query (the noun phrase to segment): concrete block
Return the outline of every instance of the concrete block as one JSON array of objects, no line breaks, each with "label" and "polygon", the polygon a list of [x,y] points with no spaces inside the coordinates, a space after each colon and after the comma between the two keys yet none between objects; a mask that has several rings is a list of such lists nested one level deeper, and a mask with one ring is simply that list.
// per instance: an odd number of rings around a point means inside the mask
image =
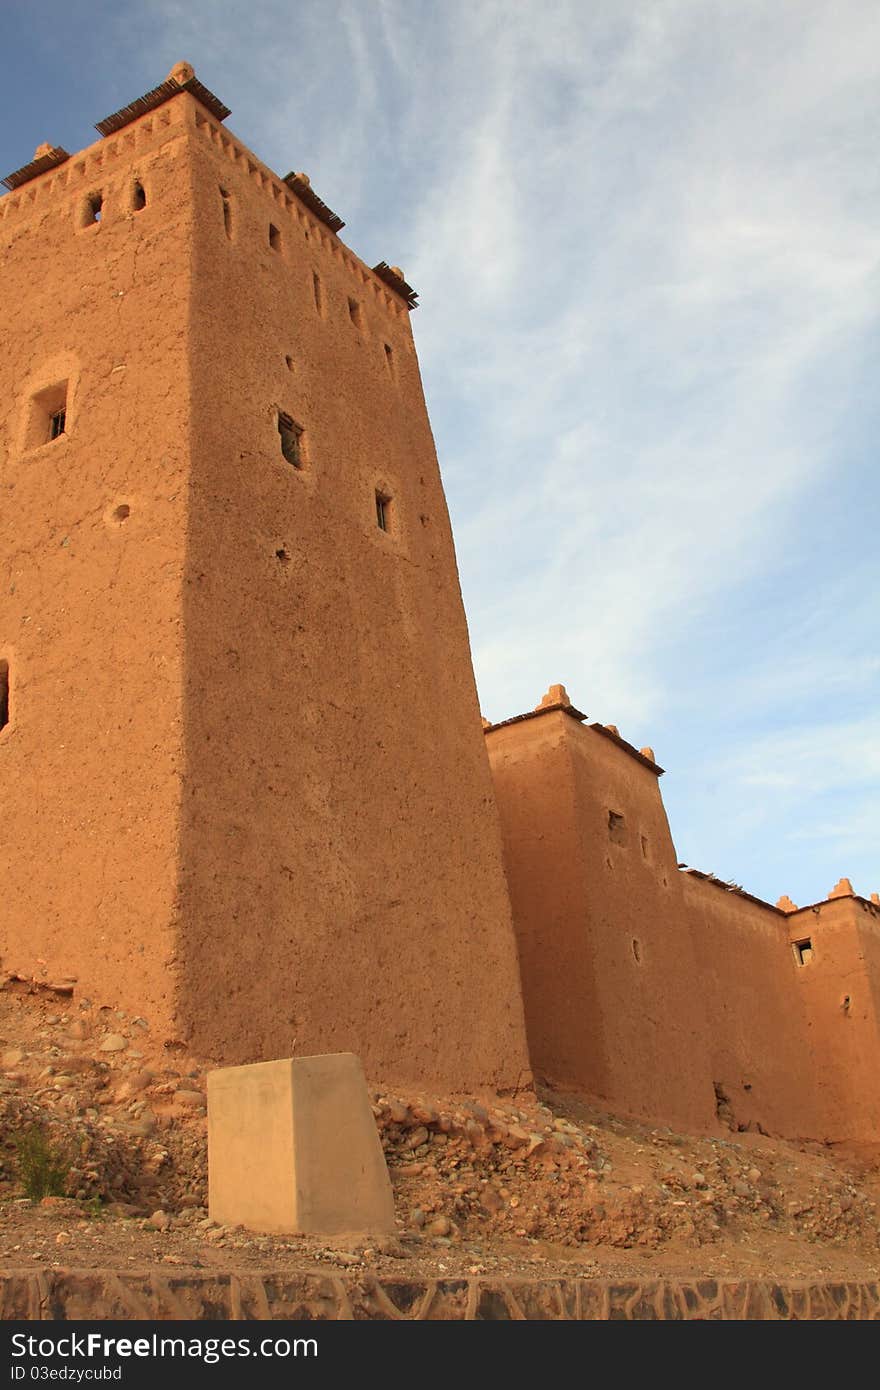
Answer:
[{"label": "concrete block", "polygon": [[214,1070],[207,1077],[208,1118],[209,1214],[214,1221],[266,1233],[394,1232],[395,1226],[391,1185],[360,1062],[354,1054],[344,1053],[282,1060]]}]

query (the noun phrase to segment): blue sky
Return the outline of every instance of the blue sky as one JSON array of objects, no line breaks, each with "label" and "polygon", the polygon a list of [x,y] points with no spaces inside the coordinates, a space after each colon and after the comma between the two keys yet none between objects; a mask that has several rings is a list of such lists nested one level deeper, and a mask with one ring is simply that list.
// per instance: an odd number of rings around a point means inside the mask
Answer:
[{"label": "blue sky", "polygon": [[274,170],[306,169],[320,195],[348,222],[342,237],[366,260],[401,264],[422,296],[413,324],[455,532],[482,708],[494,720],[532,708],[551,682],[564,681],[576,705],[640,746],[650,743],[667,771],[662,786],[680,859],[773,899],[787,891],[799,904],[822,898],[843,873],[862,894],[880,888],[880,688],[878,408],[880,214],[880,5],[870,0],[354,0],[115,3],[0,0],[3,101],[0,160],[4,173],[26,162],[45,138],[75,151],[95,138],[91,124],[156,84],[183,57],[234,111],[228,123]]}]

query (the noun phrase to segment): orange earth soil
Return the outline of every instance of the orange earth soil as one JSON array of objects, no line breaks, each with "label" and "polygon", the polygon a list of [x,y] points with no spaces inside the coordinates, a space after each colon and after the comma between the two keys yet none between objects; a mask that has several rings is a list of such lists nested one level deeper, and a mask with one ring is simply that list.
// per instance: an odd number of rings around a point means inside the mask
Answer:
[{"label": "orange earth soil", "polygon": [[[153,1046],[148,1022],[77,998],[11,980],[0,992],[0,1259],[6,1271],[44,1267],[138,1269],[150,1266],[264,1271],[364,1269],[404,1277],[468,1274],[571,1274],[635,1278],[655,1276],[870,1280],[880,1266],[880,1154],[744,1133],[700,1137],[605,1113],[573,1095],[555,1093],[443,1098],[373,1092],[374,1108],[392,1178],[399,1230],[395,1237],[266,1237],[211,1224],[206,1209],[205,1076],[195,1059]],[[67,1194],[32,1203],[21,1192],[15,1139],[35,1123],[65,1156]]]}]

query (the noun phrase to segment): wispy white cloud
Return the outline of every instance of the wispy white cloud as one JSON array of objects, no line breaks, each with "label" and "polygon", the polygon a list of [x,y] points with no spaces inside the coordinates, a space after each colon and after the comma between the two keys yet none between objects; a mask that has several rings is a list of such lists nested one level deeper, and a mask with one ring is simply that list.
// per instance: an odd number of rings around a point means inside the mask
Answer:
[{"label": "wispy white cloud", "polygon": [[737,755],[735,770],[731,770],[730,780],[739,782],[743,788],[781,788],[800,797],[820,798],[826,792],[851,790],[859,795],[864,786],[871,786],[880,781],[880,713],[861,720],[845,724],[826,722],[791,731],[783,731],[753,742],[749,748]]},{"label": "wispy white cloud", "polygon": [[[695,843],[727,872],[735,873],[763,839],[769,863],[758,867],[756,885],[773,899],[784,889],[796,892],[801,903],[823,898],[841,875],[851,877],[856,891],[866,896],[880,887],[880,865],[877,858],[878,796],[880,781],[880,715],[874,712],[861,719],[841,722],[830,719],[789,730],[780,729],[714,750],[712,772],[717,798],[703,790],[701,802],[704,811],[716,801],[725,807],[722,837],[715,826],[696,832]],[[709,847],[713,837],[717,840],[714,852]]]}]

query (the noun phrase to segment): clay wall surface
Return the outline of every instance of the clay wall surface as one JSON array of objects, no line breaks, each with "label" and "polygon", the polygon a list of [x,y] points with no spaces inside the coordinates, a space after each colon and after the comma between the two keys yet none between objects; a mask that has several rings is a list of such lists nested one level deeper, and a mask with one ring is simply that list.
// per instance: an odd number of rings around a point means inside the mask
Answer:
[{"label": "clay wall surface", "polygon": [[[172,948],[176,895],[181,748],[181,607],[188,446],[187,329],[191,203],[182,114],[169,106],[0,199],[0,499],[0,661],[9,662],[11,721],[0,733],[3,815],[0,821],[0,952],[4,971],[40,978],[78,977],[83,992],[157,1019],[169,1016],[170,986],[166,963]],[[50,442],[49,416],[62,402],[67,381],[66,429]],[[84,225],[87,197],[103,196],[100,221]],[[137,179],[147,204],[135,211]]]},{"label": "clay wall surface", "polygon": [[[877,1142],[880,1130],[880,907],[849,895],[789,914],[704,877],[679,871],[656,776],[645,763],[605,733],[583,725],[560,708],[488,729],[486,737],[501,817],[519,952],[530,1050],[536,1074],[584,1091],[610,1107],[697,1128],[724,1126],[820,1140]],[[802,965],[791,944],[803,938],[812,946]]]},{"label": "clay wall surface", "polygon": [[[809,955],[789,949],[789,970],[806,1019],[806,1052],[814,1080],[817,1114],[816,1137],[871,1142],[880,1138],[880,909],[861,897],[837,897],[787,916],[787,936],[792,943],[810,941]],[[800,955],[805,964],[796,964]]]},{"label": "clay wall surface", "polygon": [[610,1106],[696,1128],[714,1124],[714,1096],[704,1060],[707,1024],[669,831],[654,772],[603,735],[559,709],[488,731],[487,742],[501,817],[520,958],[530,1051],[536,1074],[581,1089]]},{"label": "clay wall surface", "polygon": [[537,1077],[579,1083],[589,1074],[600,1091],[605,1079],[601,1061],[601,1034],[597,1026],[598,992],[592,940],[583,928],[586,876],[578,852],[574,783],[567,746],[568,715],[550,715],[497,729],[486,740],[501,820],[519,958],[531,1060]]},{"label": "clay wall surface", "polygon": [[[306,1052],[356,1050],[371,1076],[473,1088],[525,1084],[530,1077],[500,835],[482,736],[452,541],[405,305],[190,95],[184,93],[0,202],[3,304],[21,304],[4,363],[2,458],[6,577],[0,613],[0,661],[10,663],[12,723],[0,735],[8,795],[1,846],[5,893],[4,966],[24,972],[78,977],[110,1001],[151,1015],[169,1035],[223,1062]],[[62,438],[23,453],[22,413],[30,396],[64,377],[70,380],[68,427]],[[303,428],[301,470],[282,457],[278,411]],[[79,230],[85,199],[103,195],[100,221]],[[135,179],[146,193],[146,207],[135,208]],[[378,527],[377,494],[383,501],[387,531]]]},{"label": "clay wall surface", "polygon": [[761,1127],[769,1134],[820,1137],[815,1074],[807,1046],[806,1013],[797,985],[795,963],[789,942],[787,918],[769,905],[763,905],[686,872],[680,876],[697,963],[697,985],[703,996],[711,1026],[707,1032],[705,1057],[718,1090],[722,1117],[738,1127]]},{"label": "clay wall surface", "polygon": [[[319,1052],[355,1051],[371,1077],[432,1081],[453,1087],[513,1086],[528,1079],[521,1001],[497,816],[481,729],[451,533],[406,308],[283,184],[186,97],[194,133],[195,230],[191,352],[193,442],[184,620],[186,635],[186,781],[182,834],[184,935],[181,1028],[202,1052],[230,1061]],[[282,457],[278,412],[302,429],[300,469]],[[377,526],[376,491],[386,498],[389,531]]]}]

